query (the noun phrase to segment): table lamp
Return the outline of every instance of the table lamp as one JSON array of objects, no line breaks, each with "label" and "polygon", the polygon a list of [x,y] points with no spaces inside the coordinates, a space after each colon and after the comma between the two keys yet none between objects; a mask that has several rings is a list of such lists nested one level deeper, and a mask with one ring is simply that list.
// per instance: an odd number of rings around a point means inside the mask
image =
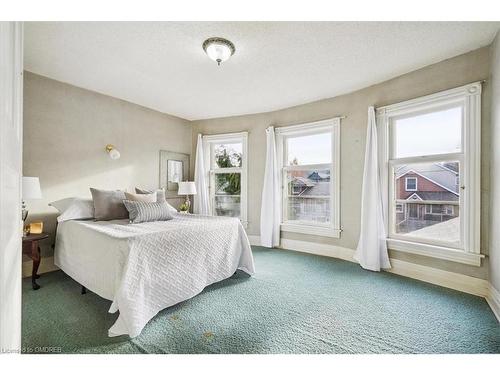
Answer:
[{"label": "table lamp", "polygon": [[28,212],[25,200],[36,199],[41,199],[42,196],[39,179],[38,177],[26,177],[22,176],[22,218],[24,223],[28,216]]},{"label": "table lamp", "polygon": [[180,182],[178,183],[179,187],[178,192],[179,195],[186,195],[185,206],[186,204],[187,210],[185,211],[189,211],[191,203],[189,197],[189,195],[193,195],[197,194],[195,183],[196,182],[183,181],[185,182]]}]

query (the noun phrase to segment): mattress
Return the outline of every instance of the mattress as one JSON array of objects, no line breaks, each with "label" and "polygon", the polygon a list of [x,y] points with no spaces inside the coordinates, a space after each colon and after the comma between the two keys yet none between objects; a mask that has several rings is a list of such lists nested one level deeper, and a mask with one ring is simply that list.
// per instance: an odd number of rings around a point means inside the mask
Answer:
[{"label": "mattress", "polygon": [[[107,222],[101,222],[72,220],[59,223],[57,230],[54,263],[74,280],[105,299],[112,301],[121,279],[124,266],[127,259],[129,250],[127,237],[119,238],[108,236],[97,228],[111,225],[109,224],[128,226],[128,220],[118,220]],[[136,228],[138,232],[142,228]]]},{"label": "mattress", "polygon": [[120,311],[118,319],[108,332],[110,336],[127,334],[132,337],[138,336],[149,320],[161,310],[190,298],[201,292],[206,286],[229,277],[238,269],[252,275],[254,271],[254,263],[248,238],[239,220],[234,218],[175,214],[173,220],[135,224],[131,224],[126,220],[104,221],[70,221],[59,223],[56,237],[55,264],[76,281],[105,299],[112,301],[110,312]]}]

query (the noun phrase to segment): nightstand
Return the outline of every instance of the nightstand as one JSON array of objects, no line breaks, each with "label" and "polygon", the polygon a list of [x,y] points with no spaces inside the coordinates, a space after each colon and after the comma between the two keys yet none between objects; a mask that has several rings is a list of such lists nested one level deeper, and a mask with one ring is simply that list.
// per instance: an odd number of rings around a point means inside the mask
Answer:
[{"label": "nightstand", "polygon": [[32,277],[32,286],[35,291],[41,287],[36,283],[36,279],[40,277],[37,273],[40,262],[40,251],[39,242],[50,237],[46,234],[42,233],[40,234],[29,234],[23,237],[22,240],[23,244],[22,249],[23,254],[27,255],[33,260]]}]

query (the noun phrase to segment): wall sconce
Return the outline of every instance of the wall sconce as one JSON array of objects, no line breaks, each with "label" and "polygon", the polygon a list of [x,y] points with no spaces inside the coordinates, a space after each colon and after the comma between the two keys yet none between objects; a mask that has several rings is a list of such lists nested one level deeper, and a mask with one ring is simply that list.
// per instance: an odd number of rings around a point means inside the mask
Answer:
[{"label": "wall sconce", "polygon": [[109,144],[107,144],[105,149],[106,151],[109,155],[112,160],[116,160],[120,158],[120,153],[113,145]]}]

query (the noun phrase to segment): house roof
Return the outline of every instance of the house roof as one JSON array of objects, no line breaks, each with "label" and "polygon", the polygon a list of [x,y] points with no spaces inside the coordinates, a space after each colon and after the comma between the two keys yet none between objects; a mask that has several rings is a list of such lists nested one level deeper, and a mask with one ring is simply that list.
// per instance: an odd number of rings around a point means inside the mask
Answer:
[{"label": "house roof", "polygon": [[447,191],[442,191],[440,192],[416,192],[406,199],[409,200],[415,200],[414,196],[416,196],[422,200],[425,201],[430,201],[428,200],[437,201],[458,201],[459,197],[455,194],[451,192]]},{"label": "house roof", "polygon": [[309,179],[313,179],[313,177],[319,176],[319,178],[324,179],[328,179],[330,178],[330,174],[329,173],[317,172],[316,171],[312,173],[308,176]]},{"label": "house roof", "polygon": [[315,182],[307,178],[303,177],[299,177],[295,176],[297,177],[293,177],[292,183],[295,185],[303,186],[312,187],[315,185]]},{"label": "house roof", "polygon": [[396,173],[396,179],[413,172],[442,187],[457,196],[459,195],[459,187],[457,183],[458,169],[457,163],[424,163],[420,164],[403,165],[397,168]]},{"label": "house roof", "polygon": [[330,182],[324,181],[319,181],[314,184],[314,186],[306,188],[299,196],[328,196],[330,193]]}]

